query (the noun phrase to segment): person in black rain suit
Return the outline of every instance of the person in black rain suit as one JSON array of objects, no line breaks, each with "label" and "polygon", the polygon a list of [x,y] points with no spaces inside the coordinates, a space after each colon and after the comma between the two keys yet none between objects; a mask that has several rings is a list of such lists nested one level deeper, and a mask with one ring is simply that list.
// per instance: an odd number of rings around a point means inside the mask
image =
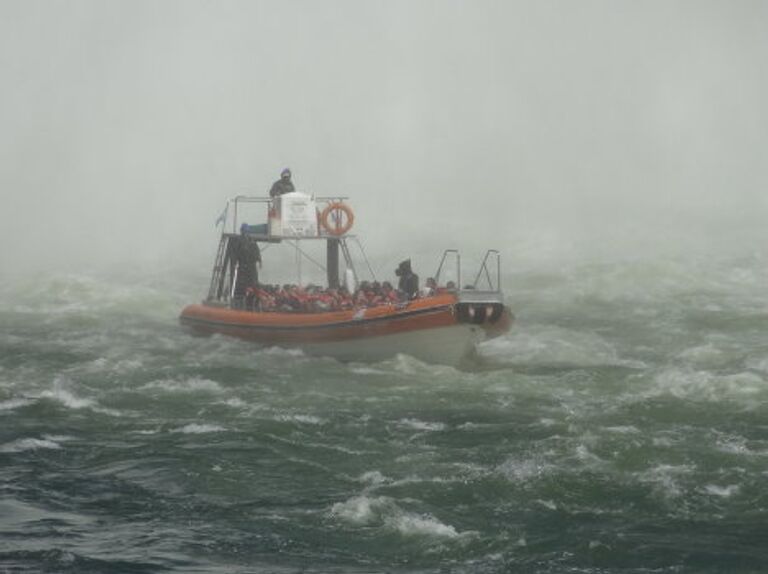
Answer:
[{"label": "person in black rain suit", "polygon": [[408,299],[413,299],[417,297],[419,292],[419,280],[418,275],[413,272],[411,266],[411,260],[409,259],[401,262],[395,272],[395,273],[399,278],[398,285],[398,289],[406,295]]},{"label": "person in black rain suit", "polygon": [[244,297],[248,288],[258,286],[258,272],[257,265],[261,263],[261,256],[260,249],[256,240],[247,235],[248,225],[244,223],[241,227],[241,233],[239,237],[233,238],[230,243],[232,250],[231,255],[231,263],[237,266],[237,270],[234,294],[235,298]]},{"label": "person in black rain suit", "polygon": [[291,179],[292,175],[290,169],[286,168],[281,172],[281,178],[274,182],[269,193],[272,198],[295,191],[294,185]]}]

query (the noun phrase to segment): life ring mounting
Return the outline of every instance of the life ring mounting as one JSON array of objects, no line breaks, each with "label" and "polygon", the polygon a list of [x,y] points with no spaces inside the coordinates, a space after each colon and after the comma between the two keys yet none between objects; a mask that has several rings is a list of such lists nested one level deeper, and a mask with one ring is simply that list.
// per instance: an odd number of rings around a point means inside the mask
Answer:
[{"label": "life ring mounting", "polygon": [[335,201],[325,207],[320,216],[320,222],[322,226],[329,234],[339,236],[348,232],[351,228],[354,222],[354,214],[349,206],[341,202]]}]

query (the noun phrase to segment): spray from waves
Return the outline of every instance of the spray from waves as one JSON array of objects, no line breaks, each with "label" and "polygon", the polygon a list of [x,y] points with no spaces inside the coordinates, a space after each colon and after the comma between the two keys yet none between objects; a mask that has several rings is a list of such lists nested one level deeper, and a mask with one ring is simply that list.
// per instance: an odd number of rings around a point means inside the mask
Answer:
[{"label": "spray from waves", "polygon": [[506,336],[483,343],[480,350],[482,357],[504,364],[526,366],[544,365],[550,367],[579,367],[612,366],[641,369],[647,365],[642,361],[620,357],[615,345],[595,333],[581,331],[549,325],[527,325],[525,330],[515,331]]},{"label": "spray from waves", "polygon": [[114,417],[120,417],[125,414],[118,410],[101,406],[94,398],[84,398],[77,395],[70,390],[71,382],[63,377],[57,376],[54,380],[52,389],[42,391],[35,397],[39,400],[50,400],[68,409],[77,410],[87,409],[97,413],[104,414]]},{"label": "spray from waves", "polygon": [[384,496],[370,497],[363,494],[333,505],[329,513],[331,517],[357,527],[362,526],[374,527],[395,532],[405,537],[449,538],[455,538],[473,536],[478,533],[468,531],[460,533],[452,526],[444,523],[429,514],[419,514],[407,511],[400,507],[394,499]]},{"label": "spray from waves", "polygon": [[763,377],[751,372],[741,372],[730,374],[720,374],[707,371],[698,371],[691,369],[682,369],[673,368],[663,370],[654,379],[654,384],[645,397],[661,394],[668,394],[675,397],[698,401],[717,402],[725,400],[740,400],[747,403],[768,392],[768,387]]}]

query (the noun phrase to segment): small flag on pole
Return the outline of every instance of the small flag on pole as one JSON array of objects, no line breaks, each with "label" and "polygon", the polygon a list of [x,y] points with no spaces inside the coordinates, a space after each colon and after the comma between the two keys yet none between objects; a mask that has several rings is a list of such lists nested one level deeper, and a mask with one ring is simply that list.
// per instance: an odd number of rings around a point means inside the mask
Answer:
[{"label": "small flag on pole", "polygon": [[228,202],[220,215],[217,219],[215,223],[215,227],[218,227],[220,223],[221,224],[225,224],[226,222],[228,212],[229,204]]}]

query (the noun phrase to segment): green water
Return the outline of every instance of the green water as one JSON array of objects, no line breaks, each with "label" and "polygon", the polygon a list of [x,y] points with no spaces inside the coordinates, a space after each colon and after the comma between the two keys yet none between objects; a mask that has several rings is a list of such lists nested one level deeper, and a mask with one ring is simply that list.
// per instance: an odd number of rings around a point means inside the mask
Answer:
[{"label": "green water", "polygon": [[177,325],[177,313],[186,302],[198,300],[206,278],[147,275],[129,280],[89,274],[3,281],[0,293],[0,572],[768,572],[768,260],[754,256],[720,261],[643,261],[519,269],[507,276],[508,302],[519,318],[510,334],[482,346],[480,363],[469,372],[425,364],[403,355],[377,364],[346,364],[219,337],[192,338]]}]

